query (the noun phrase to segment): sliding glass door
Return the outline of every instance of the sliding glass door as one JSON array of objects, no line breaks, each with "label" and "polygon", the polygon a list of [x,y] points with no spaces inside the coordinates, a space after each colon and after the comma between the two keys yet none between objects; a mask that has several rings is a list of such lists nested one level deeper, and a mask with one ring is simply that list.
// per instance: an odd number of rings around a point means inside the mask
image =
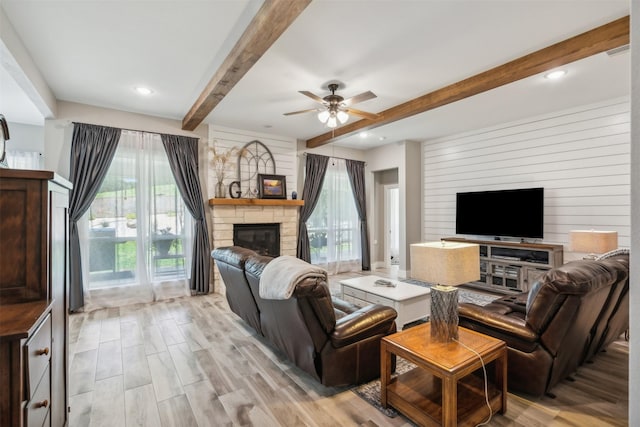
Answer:
[{"label": "sliding glass door", "polygon": [[176,185],[159,135],[132,131],[123,131],[116,153],[105,179],[85,218],[82,249],[83,267],[89,290],[119,287],[138,287],[152,293],[154,283],[186,279],[189,271],[192,233],[191,217],[185,207]]}]

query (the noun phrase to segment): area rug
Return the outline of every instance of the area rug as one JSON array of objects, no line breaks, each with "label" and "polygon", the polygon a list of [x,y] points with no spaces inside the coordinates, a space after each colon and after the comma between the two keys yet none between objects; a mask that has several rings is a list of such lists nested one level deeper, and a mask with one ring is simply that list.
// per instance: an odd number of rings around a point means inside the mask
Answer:
[{"label": "area rug", "polygon": [[[480,292],[476,292],[462,288],[458,288],[459,302],[472,303],[483,306],[488,304],[501,296]],[[403,279],[402,282],[408,283],[424,287],[431,287],[431,284],[413,279]]]},{"label": "area rug", "polygon": [[[356,387],[352,389],[354,393],[390,418],[394,418],[399,414],[393,407],[383,408],[380,402],[380,379]],[[476,292],[459,288],[459,302],[468,302],[480,305],[486,305],[500,296]],[[396,366],[396,372],[392,374],[392,378],[404,373],[414,368],[415,365],[399,357],[398,356]],[[427,283],[411,279],[404,279],[403,282],[414,284],[419,286],[430,287],[431,285]]]},{"label": "area rug", "polygon": [[[363,399],[388,417],[392,418],[396,417],[399,413],[392,407],[383,408],[380,402],[380,380],[378,379],[356,387],[352,389],[354,393]],[[390,376],[394,378],[401,374],[407,372],[415,367],[415,365],[397,356],[396,361],[396,372]]]}]

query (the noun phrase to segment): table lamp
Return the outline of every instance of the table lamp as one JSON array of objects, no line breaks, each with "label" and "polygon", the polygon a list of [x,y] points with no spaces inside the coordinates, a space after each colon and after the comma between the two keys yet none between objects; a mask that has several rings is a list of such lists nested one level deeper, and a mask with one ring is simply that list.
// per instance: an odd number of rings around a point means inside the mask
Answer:
[{"label": "table lamp", "polygon": [[579,252],[589,253],[589,255],[583,259],[595,259],[597,254],[602,254],[618,248],[618,233],[614,231],[580,230],[572,230],[570,233],[570,251]]},{"label": "table lamp", "polygon": [[430,242],[418,244],[412,253],[411,264],[420,263],[421,279],[433,284],[431,288],[431,313],[430,318],[432,339],[441,342],[448,342],[458,338],[458,291],[456,286],[480,279],[479,245],[466,243],[440,241],[442,242]]}]

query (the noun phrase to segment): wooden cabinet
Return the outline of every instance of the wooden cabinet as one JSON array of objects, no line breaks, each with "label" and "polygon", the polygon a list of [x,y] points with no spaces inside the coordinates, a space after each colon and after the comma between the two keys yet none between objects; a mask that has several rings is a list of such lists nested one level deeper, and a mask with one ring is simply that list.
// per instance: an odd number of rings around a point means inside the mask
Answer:
[{"label": "wooden cabinet", "polygon": [[506,293],[512,293],[527,292],[534,283],[550,269],[563,265],[563,246],[554,244],[508,242],[504,241],[493,241],[475,240],[451,237],[442,240],[449,241],[475,243],[480,246],[480,270],[481,276],[479,281],[470,284],[489,290]]},{"label": "wooden cabinet", "polygon": [[70,183],[51,172],[0,169],[0,303],[0,383],[8,385],[8,390],[0,394],[0,425],[23,426],[63,426],[67,424],[68,410],[68,211]]}]

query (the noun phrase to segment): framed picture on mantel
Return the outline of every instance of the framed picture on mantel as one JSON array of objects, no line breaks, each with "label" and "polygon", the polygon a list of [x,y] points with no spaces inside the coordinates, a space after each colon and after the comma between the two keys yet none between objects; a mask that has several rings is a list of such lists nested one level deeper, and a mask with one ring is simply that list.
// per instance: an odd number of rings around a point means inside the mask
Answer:
[{"label": "framed picture on mantel", "polygon": [[282,175],[260,174],[258,176],[258,181],[259,197],[262,199],[286,199],[286,176]]}]

